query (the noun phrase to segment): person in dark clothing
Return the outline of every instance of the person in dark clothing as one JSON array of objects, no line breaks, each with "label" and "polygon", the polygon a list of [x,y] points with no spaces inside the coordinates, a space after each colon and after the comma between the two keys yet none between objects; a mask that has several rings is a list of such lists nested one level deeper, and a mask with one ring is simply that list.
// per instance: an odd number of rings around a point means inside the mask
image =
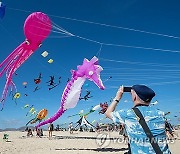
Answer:
[{"label": "person in dark clothing", "polygon": [[51,122],[48,128],[49,134],[49,138],[53,137],[52,136],[52,133],[54,129],[54,127],[52,123]]}]

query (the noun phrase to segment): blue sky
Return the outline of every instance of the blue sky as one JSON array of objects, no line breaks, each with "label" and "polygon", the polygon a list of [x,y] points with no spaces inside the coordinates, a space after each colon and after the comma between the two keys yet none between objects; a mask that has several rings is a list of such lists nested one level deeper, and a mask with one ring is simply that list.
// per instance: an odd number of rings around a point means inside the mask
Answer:
[{"label": "blue sky", "polygon": [[[0,21],[0,61],[4,60],[25,38],[23,31],[23,25],[26,18],[30,13],[40,11],[48,14],[52,21],[72,34],[107,44],[117,44],[129,46],[164,49],[169,50],[180,50],[180,39],[176,39],[172,38],[126,30],[71,20],[63,18],[64,17],[81,20],[135,29],[145,31],[176,36],[180,36],[180,2],[176,0],[172,1],[162,1],[134,0],[128,1],[116,0],[112,1],[108,0],[91,1],[81,0],[77,1],[71,0],[62,1],[62,0],[47,1],[47,0],[42,1],[34,0],[24,2],[23,0],[15,1],[5,0],[3,1],[7,6],[5,17]],[[0,128],[24,126],[29,119],[25,116],[28,110],[20,109],[26,104],[33,105],[38,111],[46,107],[49,111],[48,116],[52,116],[56,112],[60,105],[61,96],[66,85],[67,78],[71,78],[70,69],[76,69],[77,65],[81,64],[84,58],[92,58],[100,49],[101,45],[96,43],[74,37],[64,38],[52,38],[60,35],[56,33],[51,33],[49,37],[44,41],[42,47],[37,50],[17,71],[18,75],[13,77],[18,90],[22,95],[17,101],[17,105],[8,96],[4,109],[0,114]],[[100,64],[104,69],[101,74],[102,81],[105,81],[106,90],[102,91],[95,86],[93,82],[85,81],[89,85],[83,88],[83,95],[86,89],[91,90],[93,97],[88,101],[80,101],[76,107],[65,112],[63,116],[56,121],[55,124],[59,123],[70,122],[67,116],[77,113],[81,110],[88,111],[89,108],[102,102],[109,101],[111,97],[114,97],[119,86],[122,85],[146,84],[152,88],[156,93],[154,100],[160,101],[157,107],[166,112],[170,110],[173,123],[178,123],[177,118],[173,117],[180,114],[179,93],[180,79],[179,81],[180,61],[180,53],[130,48],[117,46],[106,45],[102,45],[100,56]],[[49,79],[49,75],[54,75],[56,80],[60,75],[62,78],[60,86],[49,91],[46,83]],[[122,100],[117,109],[128,108],[132,106],[131,98],[129,94],[124,94]],[[43,76],[39,91],[33,92],[35,85],[33,81],[41,72]],[[88,116],[88,121],[98,120],[104,116],[94,113]],[[0,80],[0,90],[2,93],[5,83],[5,75]],[[48,57],[44,58],[40,55],[45,50],[49,52]],[[28,82],[27,89],[21,85],[24,81]],[[51,64],[46,62],[50,57],[55,61]],[[77,121],[79,117],[76,117],[71,120]],[[107,80],[111,75],[113,79]],[[28,96],[24,96],[25,92]]]}]

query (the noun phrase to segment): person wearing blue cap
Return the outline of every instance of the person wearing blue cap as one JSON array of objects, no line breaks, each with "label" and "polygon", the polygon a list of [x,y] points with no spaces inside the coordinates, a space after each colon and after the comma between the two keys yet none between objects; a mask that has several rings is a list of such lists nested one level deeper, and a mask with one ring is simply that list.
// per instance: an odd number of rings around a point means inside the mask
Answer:
[{"label": "person wearing blue cap", "polygon": [[169,154],[171,153],[168,146],[166,138],[165,129],[165,125],[164,112],[161,111],[157,109],[153,106],[150,106],[150,103],[154,96],[155,96],[155,92],[150,88],[144,85],[133,85],[130,91],[133,103],[133,108],[131,109],[124,109],[117,111],[115,111],[115,110],[123,95],[125,89],[122,85],[117,92],[116,96],[108,108],[106,112],[106,117],[107,117],[112,120],[116,123],[124,124],[128,135],[129,140],[130,150],[126,153],[139,154],[150,154],[148,153],[155,154],[155,153],[162,154]]}]

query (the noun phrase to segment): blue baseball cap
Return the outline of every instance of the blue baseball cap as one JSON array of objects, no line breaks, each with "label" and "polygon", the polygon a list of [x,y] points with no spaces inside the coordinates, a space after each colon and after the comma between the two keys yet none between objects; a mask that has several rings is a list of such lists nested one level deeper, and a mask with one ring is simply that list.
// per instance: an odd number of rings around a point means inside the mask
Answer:
[{"label": "blue baseball cap", "polygon": [[144,85],[133,85],[132,88],[136,93],[139,97],[139,98],[145,102],[150,102],[155,95],[155,92],[150,88]]}]

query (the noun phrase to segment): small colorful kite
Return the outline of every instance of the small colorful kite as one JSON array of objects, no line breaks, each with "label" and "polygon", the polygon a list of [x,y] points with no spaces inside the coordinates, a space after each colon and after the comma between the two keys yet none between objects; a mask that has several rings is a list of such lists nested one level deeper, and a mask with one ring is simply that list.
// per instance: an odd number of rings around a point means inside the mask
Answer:
[{"label": "small colorful kite", "polygon": [[27,117],[30,112],[32,114],[35,110],[34,105],[33,104],[30,108],[30,109],[27,113],[26,115]]},{"label": "small colorful kite", "polygon": [[46,51],[45,51],[41,54],[43,57],[47,57],[48,56],[48,52]]},{"label": "small colorful kite", "polygon": [[38,78],[34,79],[34,83],[36,84],[40,84],[41,82],[42,74],[40,73]]},{"label": "small colorful kite", "polygon": [[16,99],[20,98],[21,95],[18,91],[16,94],[15,92],[14,98]]},{"label": "small colorful kite", "polygon": [[48,62],[48,63],[52,64],[50,63],[53,63],[53,59],[49,59]]},{"label": "small colorful kite", "polygon": [[36,117],[30,120],[26,125],[26,127],[29,123],[32,124],[36,123],[37,121],[41,122],[47,115],[48,114],[48,110],[46,109],[42,109],[36,116]]},{"label": "small colorful kite", "polygon": [[84,100],[86,101],[90,98],[94,96],[89,96],[91,92],[90,91],[86,91],[87,93],[84,97],[80,97],[79,100],[85,99]]},{"label": "small colorful kite", "polygon": [[25,106],[21,108],[24,109],[25,109],[29,107],[29,104],[25,104],[27,105],[23,105]]},{"label": "small colorful kite", "polygon": [[18,91],[17,93],[15,93],[13,97],[15,100],[16,106],[17,104],[16,100],[20,98],[21,95]]},{"label": "small colorful kite", "polygon": [[33,92],[38,91],[36,90],[42,89],[40,87],[36,86]]},{"label": "small colorful kite", "polygon": [[101,111],[100,109],[99,113],[104,114],[106,111],[108,107],[108,103],[106,102],[104,103],[100,103]]},{"label": "small colorful kite", "polygon": [[27,88],[27,84],[29,83],[25,82],[24,82],[21,84],[25,87],[23,88]]},{"label": "small colorful kite", "polygon": [[56,83],[54,82],[55,78],[54,76],[50,76],[50,80],[47,82],[45,82],[50,84],[47,86],[51,87],[48,89],[50,90],[56,87],[60,84],[61,80],[60,82],[61,78],[60,76],[59,79],[58,83]]}]

